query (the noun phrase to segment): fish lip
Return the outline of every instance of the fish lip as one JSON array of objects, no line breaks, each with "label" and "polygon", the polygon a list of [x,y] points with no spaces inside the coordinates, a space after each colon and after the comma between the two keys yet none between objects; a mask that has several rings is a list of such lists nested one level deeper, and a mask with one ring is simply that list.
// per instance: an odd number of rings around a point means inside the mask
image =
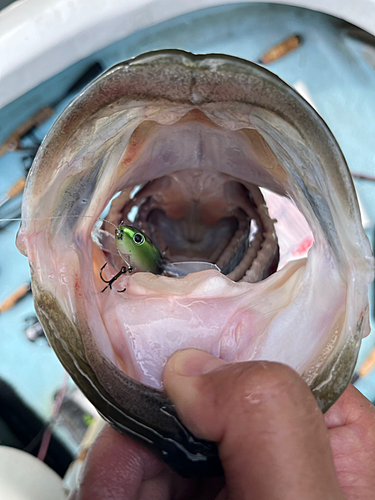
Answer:
[{"label": "fish lip", "polygon": [[[111,90],[121,92],[121,71],[125,77],[136,67],[140,67],[148,62],[157,61],[161,64],[177,63],[192,73],[196,68],[210,67],[212,71],[222,67],[226,71],[243,71],[245,76],[254,73],[262,80],[267,80],[275,91],[293,96],[293,101],[297,103],[311,121],[310,126],[319,128],[324,138],[324,147],[329,150],[329,155],[337,169],[337,173],[342,176],[340,187],[348,194],[350,209],[354,215],[355,222],[360,225],[356,198],[350,192],[353,188],[353,184],[340,149],[325,123],[316,113],[295,91],[279,78],[253,63],[228,56],[211,55],[207,56],[196,56],[180,51],[158,51],[141,56],[125,63],[120,64],[100,77],[87,89],[83,96],[77,98],[59,118],[53,130],[43,142],[35,163],[44,166],[49,164],[54,154],[53,148],[59,140],[62,148],[66,145],[69,127],[74,119],[77,127],[93,112],[92,99],[98,108],[107,104],[115,97]],[[355,333],[350,344],[345,345],[340,355],[334,360],[336,364],[328,373],[322,373],[322,378],[312,383],[312,390],[317,395],[320,406],[325,409],[335,401],[349,381],[364,324],[358,321]],[[205,97],[192,92],[196,83],[190,86],[188,97],[184,101],[195,105],[199,102],[212,103],[212,96]],[[276,103],[274,109],[277,114],[282,114],[287,122],[293,124],[292,109],[286,105],[286,112],[282,113],[280,105]],[[38,188],[30,176],[26,188],[30,196],[38,196]],[[27,232],[28,208],[25,200],[23,215],[25,220],[22,224],[21,232]],[[41,320],[51,338],[56,336],[51,328],[49,318]],[[100,411],[108,414],[108,402],[103,399],[98,404]],[[157,409],[158,415],[162,408],[154,402],[160,394],[156,391],[151,398],[153,407]],[[140,419],[139,427],[155,427],[154,422]],[[111,417],[106,417],[119,429],[124,430],[121,421]],[[81,353],[87,365],[90,365],[92,351]],[[179,99],[170,90],[168,97],[170,102],[175,102]],[[78,385],[85,383],[83,375],[77,378]],[[170,453],[170,448],[166,445],[167,435],[163,451]],[[122,410],[128,415],[133,419],[131,410]],[[102,88],[100,95],[95,97],[98,86]],[[94,387],[93,392],[104,389],[99,382],[99,389]],[[181,446],[177,438],[175,451]],[[43,303],[38,306],[42,314]],[[73,348],[65,345],[65,351]],[[197,96],[203,99],[197,102]],[[154,99],[161,98],[154,94]],[[327,235],[331,234],[328,226]],[[193,474],[200,474],[198,469]],[[60,128],[60,134],[55,131]],[[38,292],[35,297],[38,301]],[[129,383],[128,379],[124,384]]]}]

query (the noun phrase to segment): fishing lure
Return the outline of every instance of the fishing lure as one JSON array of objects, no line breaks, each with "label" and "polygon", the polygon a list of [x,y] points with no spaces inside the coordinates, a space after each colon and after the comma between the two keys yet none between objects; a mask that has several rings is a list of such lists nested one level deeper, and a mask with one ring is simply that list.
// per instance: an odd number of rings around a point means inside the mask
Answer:
[{"label": "fishing lure", "polygon": [[123,258],[127,262],[124,258],[127,256],[138,271],[150,272],[156,274],[161,274],[163,270],[163,257],[158,249],[147,235],[133,226],[119,225],[115,232],[115,242],[119,253]]},{"label": "fishing lure", "polygon": [[[134,226],[120,225],[115,229],[115,243],[119,254],[127,265],[122,267],[119,272],[108,281],[103,278],[102,272],[106,264],[101,268],[100,277],[108,285],[101,291],[103,292],[108,288],[112,289],[112,284],[122,275],[133,270],[133,266],[137,271],[146,272],[150,272],[154,274],[163,274],[170,277],[180,278],[192,273],[212,269],[220,271],[219,267],[215,264],[208,262],[193,261],[179,262],[167,262],[163,257],[160,251],[148,236]],[[125,288],[118,292],[125,292]]]}]

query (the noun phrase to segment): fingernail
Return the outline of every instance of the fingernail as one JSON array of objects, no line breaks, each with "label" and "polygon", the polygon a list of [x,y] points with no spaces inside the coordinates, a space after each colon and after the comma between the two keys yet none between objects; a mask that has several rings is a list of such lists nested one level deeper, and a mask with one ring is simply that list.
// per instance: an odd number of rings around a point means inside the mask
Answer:
[{"label": "fingernail", "polygon": [[207,373],[227,363],[219,358],[200,350],[192,349],[187,349],[185,350],[179,351],[173,355],[168,364],[171,369],[178,375],[194,377],[195,376],[199,376]]}]

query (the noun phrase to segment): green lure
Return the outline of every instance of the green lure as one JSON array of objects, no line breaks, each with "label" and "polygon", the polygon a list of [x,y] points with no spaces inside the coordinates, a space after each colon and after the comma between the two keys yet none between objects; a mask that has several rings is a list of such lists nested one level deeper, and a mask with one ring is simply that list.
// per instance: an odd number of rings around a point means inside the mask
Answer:
[{"label": "green lure", "polygon": [[157,248],[149,237],[141,231],[133,226],[119,225],[115,232],[115,242],[119,253],[126,263],[129,258],[131,264],[137,271],[150,272],[154,274],[163,274],[170,277],[181,278],[189,274],[205,270],[216,270],[221,272],[217,265],[209,262],[192,261],[180,262],[166,262]]},{"label": "green lure", "polygon": [[123,225],[119,225],[115,233],[115,240],[118,251],[123,258],[129,257],[132,265],[139,271],[147,271],[156,274],[161,274],[163,270],[163,259],[161,254],[148,236],[138,229],[132,226]]}]

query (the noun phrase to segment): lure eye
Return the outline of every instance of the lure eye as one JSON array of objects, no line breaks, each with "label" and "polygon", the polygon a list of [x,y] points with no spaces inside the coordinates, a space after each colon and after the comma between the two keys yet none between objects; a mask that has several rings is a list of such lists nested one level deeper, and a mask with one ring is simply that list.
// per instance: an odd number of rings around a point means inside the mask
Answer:
[{"label": "lure eye", "polygon": [[145,240],[144,236],[140,233],[136,233],[135,235],[134,233],[133,239],[134,243],[138,245],[141,245]]}]

